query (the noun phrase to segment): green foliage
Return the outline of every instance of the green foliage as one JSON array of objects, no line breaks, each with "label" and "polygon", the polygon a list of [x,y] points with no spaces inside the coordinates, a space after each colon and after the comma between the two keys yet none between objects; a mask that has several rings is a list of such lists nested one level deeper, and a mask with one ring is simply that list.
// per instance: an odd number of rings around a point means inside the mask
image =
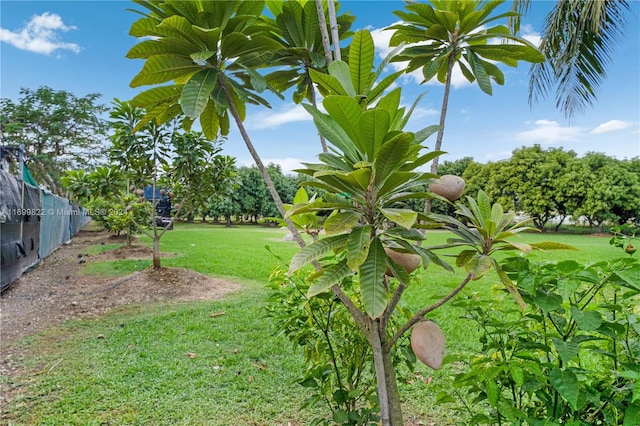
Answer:
[{"label": "green foliage", "polygon": [[640,204],[636,202],[640,197],[640,171],[635,165],[637,160],[620,160],[598,153],[589,153],[582,157],[577,157],[575,152],[555,148],[543,149],[537,145],[515,149],[510,159],[484,164],[469,162],[462,175],[466,182],[466,194],[482,189],[507,210],[521,212],[532,218],[536,227],[542,229],[554,218],[556,232],[564,220],[571,217],[575,223],[582,218],[592,226],[603,227],[606,223],[619,225],[636,222],[640,216]]},{"label": "green foliage", "polygon": [[[545,57],[528,41],[511,33],[505,25],[493,25],[494,20],[518,15],[512,11],[493,16],[494,11],[502,2],[455,1],[431,1],[430,4],[409,3],[405,7],[406,11],[393,12],[405,22],[392,26],[388,29],[395,30],[390,42],[393,47],[403,43],[420,43],[404,49],[393,61],[408,61],[407,73],[422,67],[425,82],[435,77],[443,84],[451,74],[453,65],[457,64],[465,78],[471,82],[477,82],[481,90],[490,95],[492,94],[492,81],[500,85],[504,85],[504,73],[494,64],[498,62],[515,67],[522,60],[534,63],[543,62]],[[494,43],[495,40],[507,41],[509,43]]]},{"label": "green foliage", "polygon": [[120,235],[121,232],[126,232],[129,245],[131,242],[131,237],[140,232],[147,227],[150,217],[143,203],[139,203],[134,195],[127,195],[120,198],[111,198],[100,197],[92,199],[86,206],[91,213],[92,218],[110,232]]},{"label": "green foliage", "polygon": [[[293,0],[295,1],[266,1],[267,7],[276,19],[272,23],[276,30],[283,48],[277,51],[273,59],[275,65],[286,66],[287,68],[277,70],[265,76],[266,82],[280,92],[284,92],[294,86],[293,101],[299,103],[306,99],[311,103],[315,102],[313,83],[310,74],[311,70],[326,72],[327,64],[322,43],[319,20],[315,2]],[[336,16],[340,40],[351,36],[350,28],[355,18],[347,13]]]},{"label": "green foliage", "polygon": [[267,315],[276,322],[277,335],[286,336],[292,343],[302,348],[306,367],[303,375],[296,380],[310,394],[302,407],[311,407],[325,403],[331,413],[329,418],[319,417],[313,420],[311,425],[375,425],[379,419],[377,415],[377,404],[374,385],[375,379],[370,362],[371,350],[367,341],[340,300],[332,294],[325,294],[321,297],[307,298],[310,283],[315,280],[297,273],[288,277],[285,270],[276,267],[271,277],[270,292],[267,307]]},{"label": "green foliage", "polygon": [[106,110],[106,106],[96,103],[101,94],[93,93],[80,98],[66,91],[57,91],[43,85],[36,90],[22,88],[20,92],[21,98],[16,102],[9,99],[0,99],[0,128],[2,139],[16,145],[24,144],[26,163],[38,184],[45,184],[55,193],[63,195],[60,184],[65,171],[75,169],[87,169],[97,162],[103,159],[107,127],[101,116]]},{"label": "green foliage", "polygon": [[526,310],[514,309],[503,300],[495,301],[470,297],[453,303],[466,311],[465,317],[480,328],[481,351],[469,357],[450,356],[447,361],[457,363],[460,372],[454,377],[452,389],[441,388],[438,398],[443,403],[455,401],[455,396],[462,398],[469,416],[469,424],[528,424],[532,425],[561,424],[581,425],[610,424],[632,425],[637,423],[640,406],[639,382],[640,376],[640,313],[637,309],[640,291],[640,264],[630,258],[605,261],[585,266],[573,261],[536,264],[522,258],[508,258],[503,264],[503,269],[516,284],[528,306]]},{"label": "green foliage", "polygon": [[137,95],[132,101],[134,105],[147,109],[141,124],[154,120],[159,124],[166,123],[180,114],[189,117],[181,123],[187,130],[197,118],[207,138],[214,140],[220,131],[224,136],[230,131],[228,108],[233,107],[242,121],[246,117],[246,103],[268,106],[268,102],[257,93],[271,88],[265,78],[255,71],[255,67],[268,63],[283,46],[274,36],[275,29],[261,15],[264,8],[264,1],[195,1],[183,3],[176,9],[170,2],[154,4],[144,1],[135,1],[148,11],[131,26],[130,35],[141,38],[154,37],[136,44],[127,54],[128,58],[146,60],[143,68],[131,81],[131,87],[169,83],[168,85],[151,88]]}]

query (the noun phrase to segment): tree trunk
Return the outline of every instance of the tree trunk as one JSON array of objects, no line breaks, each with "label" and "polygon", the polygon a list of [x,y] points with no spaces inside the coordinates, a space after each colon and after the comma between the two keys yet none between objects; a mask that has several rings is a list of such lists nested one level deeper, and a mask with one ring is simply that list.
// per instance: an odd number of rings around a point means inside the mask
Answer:
[{"label": "tree trunk", "polygon": [[[451,85],[452,73],[455,62],[456,50],[454,45],[453,51],[450,54],[448,61],[447,72],[443,96],[443,101],[441,107],[441,111],[439,124],[440,128],[438,132],[434,148],[434,152],[441,150],[445,126],[446,116],[448,108],[448,103]],[[437,170],[439,162],[439,157],[435,157],[431,164],[430,173],[437,174]],[[432,209],[432,200],[429,198],[425,200],[424,213],[430,213]]]},{"label": "tree trunk", "polygon": [[333,57],[331,51],[331,47],[324,13],[324,9],[322,0],[315,0],[316,2],[317,14],[318,12],[319,25],[322,41],[324,51],[327,62],[327,66],[333,61]]},{"label": "tree trunk", "polygon": [[154,239],[153,240],[153,266],[154,270],[157,270],[161,268],[160,255],[159,243],[159,239],[156,235]]},{"label": "tree trunk", "polygon": [[334,0],[328,0],[328,7],[330,26],[331,34],[331,38],[333,43],[334,49],[334,60],[341,60],[341,54],[339,42],[339,33],[338,29],[336,13]]},{"label": "tree trunk", "polygon": [[[313,107],[317,109],[317,99],[314,85],[312,84],[309,88],[310,99]],[[328,149],[326,141],[324,137],[321,133],[318,132],[319,137],[323,153],[327,153]]]},{"label": "tree trunk", "polygon": [[396,380],[395,371],[391,357],[390,350],[385,349],[386,343],[386,330],[380,328],[380,320],[373,320],[371,323],[371,343],[374,361],[380,410],[381,426],[403,426],[403,421],[402,412]]},{"label": "tree trunk", "polygon": [[[241,118],[230,94],[228,85],[221,76],[219,80],[224,91],[229,108],[244,141],[264,180],[279,211],[284,219],[286,212],[283,202],[276,189],[274,184],[265,167],[245,129]],[[291,220],[288,218],[285,219],[288,228],[301,248],[306,245],[300,234]]]}]

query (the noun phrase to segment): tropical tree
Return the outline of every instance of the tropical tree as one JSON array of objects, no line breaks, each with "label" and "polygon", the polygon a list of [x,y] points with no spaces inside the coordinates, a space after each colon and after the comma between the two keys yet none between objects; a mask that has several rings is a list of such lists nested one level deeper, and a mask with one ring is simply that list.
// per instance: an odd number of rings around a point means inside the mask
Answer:
[{"label": "tropical tree", "polygon": [[[408,62],[406,72],[412,72],[421,68],[424,78],[423,84],[435,77],[444,85],[444,90],[440,114],[439,129],[434,149],[441,151],[453,73],[456,66],[469,82],[477,82],[480,89],[488,95],[492,94],[492,81],[500,85],[504,85],[504,74],[496,63],[500,63],[514,67],[521,61],[537,63],[544,61],[542,54],[528,41],[512,33],[506,25],[494,24],[497,20],[516,16],[517,12],[494,13],[503,2],[497,1],[464,0],[460,1],[434,0],[427,4],[409,3],[405,5],[406,11],[397,11],[393,12],[404,21],[388,28],[395,31],[390,41],[391,46],[397,46],[403,43],[409,44],[393,61]],[[431,163],[431,173],[437,173],[438,157]],[[430,209],[428,202],[424,209]]]},{"label": "tropical tree", "polygon": [[[611,63],[616,43],[624,37],[626,18],[630,12],[630,2],[623,0],[565,0],[556,2],[547,17],[541,34],[542,42],[539,47],[546,60],[533,65],[530,73],[529,100],[532,105],[555,89],[556,107],[570,119],[577,113],[581,113],[595,102],[599,88],[606,78],[607,67]],[[531,0],[516,0],[513,5],[513,10],[525,13],[530,9]],[[521,20],[516,15],[512,21],[512,28],[518,29]]]},{"label": "tropical tree", "polygon": [[111,162],[120,165],[121,169],[126,170],[131,184],[142,186],[147,183],[153,172],[153,159],[144,132],[136,133],[137,126],[141,123],[144,115],[144,109],[135,107],[128,102],[115,98],[113,102],[109,115],[111,119],[109,123],[113,131],[111,138],[112,143],[109,152],[109,158]]},{"label": "tropical tree", "polygon": [[[182,125],[188,128],[198,118],[206,138],[215,139],[220,132],[228,135],[231,115],[252,157],[263,177],[281,215],[285,213],[283,203],[243,124],[247,104],[270,106],[258,93],[271,88],[266,79],[255,69],[268,63],[283,47],[274,35],[277,30],[261,17],[265,1],[197,1],[187,2],[175,1],[155,2],[137,0],[136,3],[148,11],[131,26],[130,35],[145,39],[136,45],[127,53],[127,58],[145,59],[144,67],[131,81],[131,87],[155,85],[132,99],[134,105],[143,107],[148,111],[144,121],[154,120],[161,125],[179,115],[187,116]],[[287,225],[301,246],[305,244],[290,220]],[[165,83],[169,85],[156,86]]]},{"label": "tropical tree", "polygon": [[92,194],[90,176],[86,170],[81,169],[67,170],[61,180],[62,187],[68,192],[67,196],[70,200],[80,204],[90,200]]},{"label": "tropical tree", "polygon": [[[412,191],[438,176],[417,171],[440,153],[436,151],[422,153],[423,146],[416,139],[416,135],[393,126],[398,109],[388,98],[398,96],[392,91],[373,106],[363,109],[354,96],[328,95],[323,102],[327,115],[308,106],[314,117],[314,123],[335,149],[334,153],[319,154],[320,164],[307,164],[299,171],[315,178],[302,184],[327,191],[324,199],[293,206],[286,214],[291,215],[327,210],[331,213],[323,224],[326,236],[300,250],[291,261],[289,272],[293,273],[314,262],[320,272],[313,272],[308,293],[309,298],[331,290],[345,306],[371,346],[376,377],[382,425],[402,425],[402,413],[391,353],[399,338],[432,311],[448,301],[471,281],[481,277],[493,267],[509,291],[521,302],[518,292],[496,261],[490,257],[497,250],[531,250],[531,246],[507,242],[508,238],[526,228],[512,224],[513,215],[504,215],[500,205],[491,205],[486,194],[480,192],[477,201],[469,197],[470,207],[458,205],[458,212],[464,219],[458,220],[448,216],[428,216],[405,207],[405,201],[418,198],[438,198],[434,193]],[[465,267],[468,274],[452,292],[433,305],[418,311],[400,327],[391,327],[391,320],[404,292],[411,280],[409,267],[396,256],[401,253],[413,255],[426,267],[430,263],[447,268],[452,268],[435,254],[435,248],[423,247],[418,243],[425,239],[419,228],[444,225],[458,236],[448,246],[467,247],[458,254],[456,265]]]},{"label": "tropical tree", "polygon": [[[295,85],[293,100],[297,105],[305,99],[317,107],[316,92],[309,71],[313,69],[324,73],[330,62],[324,54],[322,42],[320,16],[324,16],[324,11],[319,15],[315,5],[312,1],[289,0],[285,1],[268,2],[267,7],[274,16],[273,25],[277,29],[283,49],[276,52],[274,59],[274,63],[288,68],[276,70],[265,77],[267,82],[282,93]],[[338,29],[338,36],[341,40],[353,35],[349,30],[355,18],[348,14],[343,14],[336,17]],[[324,138],[320,136],[322,151],[327,153],[327,147]]]},{"label": "tropical tree", "polygon": [[577,156],[574,151],[567,152],[559,148],[552,148],[545,150],[538,145],[530,147],[524,147],[514,150],[510,159],[504,162],[500,170],[501,178],[505,180],[502,184],[503,191],[514,194],[515,206],[516,211],[523,212],[531,217],[536,227],[542,230],[546,223],[558,214],[557,202],[560,195],[557,186],[567,171],[569,162]]},{"label": "tropical tree", "polygon": [[101,95],[96,93],[78,97],[66,91],[57,91],[45,86],[34,90],[22,88],[20,92],[21,98],[16,102],[4,98],[0,99],[0,135],[3,145],[24,145],[26,162],[36,181],[46,184],[52,192],[62,195],[60,180],[64,175],[66,170],[81,169],[92,169],[103,159],[107,128],[106,123],[100,116],[108,109],[97,102]]},{"label": "tropical tree", "polygon": [[166,166],[166,172],[163,177],[163,182],[168,182],[168,186],[172,188],[181,201],[183,215],[192,221],[194,212],[204,206],[210,197],[215,196],[223,197],[230,190],[229,183],[235,173],[235,158],[218,154],[222,151],[221,140],[210,141],[200,132],[175,132],[171,140],[172,156],[171,163]]}]

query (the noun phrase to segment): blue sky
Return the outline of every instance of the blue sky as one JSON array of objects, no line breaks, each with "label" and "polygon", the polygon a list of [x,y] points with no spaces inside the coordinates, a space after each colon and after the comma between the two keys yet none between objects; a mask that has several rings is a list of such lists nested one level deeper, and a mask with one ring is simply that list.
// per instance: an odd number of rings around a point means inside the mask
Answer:
[{"label": "blue sky", "polygon": [[[618,45],[606,82],[600,89],[598,104],[568,122],[555,107],[555,100],[550,98],[531,107],[528,103],[528,64],[523,64],[515,68],[504,67],[506,81],[504,86],[494,86],[493,96],[486,95],[477,87],[456,79],[450,100],[443,149],[448,152],[440,161],[453,160],[469,156],[480,162],[494,161],[510,157],[512,149],[539,144],[546,148],[557,147],[575,151],[580,155],[590,151],[602,152],[620,159],[640,156],[640,2],[631,1],[632,11],[629,15],[625,38]],[[93,92],[102,94],[101,103],[109,104],[115,97],[126,101],[145,88],[131,89],[129,83],[142,67],[143,61],[126,59],[125,54],[137,41],[128,34],[130,26],[140,16],[126,9],[139,8],[134,3],[126,1],[21,1],[1,0],[0,5],[0,97],[18,100],[21,87],[32,89],[45,86],[83,96]],[[299,167],[299,161],[315,161],[320,145],[311,119],[301,107],[294,105],[290,99],[283,101],[273,97],[272,109],[258,108],[249,109],[245,124],[259,154],[265,163],[276,162],[286,171]],[[372,31],[380,59],[388,50],[387,43],[390,33],[381,29],[398,21],[392,11],[402,9],[402,1],[366,1],[348,0],[341,3],[341,11],[350,11],[356,18],[353,29],[368,29]],[[416,130],[438,122],[443,87],[435,82],[419,86],[419,79],[407,75],[397,82],[403,87],[403,102],[408,106],[420,93],[427,92],[409,124],[409,130]],[[554,3],[546,1],[533,1],[532,9],[524,19],[521,35],[534,42],[538,41],[543,19]],[[239,164],[251,164],[252,160],[237,131],[233,130],[224,145],[224,153],[237,157]],[[433,137],[424,143],[432,147]]]}]

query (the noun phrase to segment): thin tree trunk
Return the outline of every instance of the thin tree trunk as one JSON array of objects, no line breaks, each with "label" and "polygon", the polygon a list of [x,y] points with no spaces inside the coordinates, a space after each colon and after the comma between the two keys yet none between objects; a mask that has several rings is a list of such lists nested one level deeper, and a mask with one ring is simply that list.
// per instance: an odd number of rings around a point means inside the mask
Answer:
[{"label": "thin tree trunk", "polygon": [[381,426],[403,426],[403,420],[402,411],[395,373],[395,369],[391,357],[391,350],[387,349],[386,338],[386,330],[381,327],[380,320],[371,320],[371,343],[374,361],[380,410]]},{"label": "thin tree trunk", "polygon": [[[278,210],[284,219],[286,212],[283,202],[276,189],[274,184],[265,167],[245,129],[237,109],[229,92],[229,88],[223,78],[219,80],[224,91],[227,102],[232,115],[247,147],[251,155],[263,177]],[[288,228],[296,241],[301,248],[306,245],[300,234],[293,223],[289,218],[285,218]]]},{"label": "thin tree trunk", "polygon": [[[437,151],[441,150],[445,126],[446,116],[448,108],[448,104],[452,77],[452,73],[455,62],[456,53],[454,48],[448,59],[448,63],[447,74],[445,84],[439,124],[440,128],[438,132],[434,150]],[[437,171],[439,162],[439,157],[435,157],[431,163],[430,172],[437,175]],[[429,198],[425,200],[424,213],[430,213],[432,209],[432,200]]]},{"label": "thin tree trunk", "polygon": [[339,41],[339,33],[338,29],[336,13],[334,0],[328,0],[328,8],[330,25],[331,35],[332,40],[334,49],[334,60],[341,60],[341,55]]},{"label": "thin tree trunk", "polygon": [[331,51],[331,46],[327,29],[327,27],[322,0],[315,0],[317,10],[322,41],[323,47],[328,66],[333,60],[333,57]]}]

